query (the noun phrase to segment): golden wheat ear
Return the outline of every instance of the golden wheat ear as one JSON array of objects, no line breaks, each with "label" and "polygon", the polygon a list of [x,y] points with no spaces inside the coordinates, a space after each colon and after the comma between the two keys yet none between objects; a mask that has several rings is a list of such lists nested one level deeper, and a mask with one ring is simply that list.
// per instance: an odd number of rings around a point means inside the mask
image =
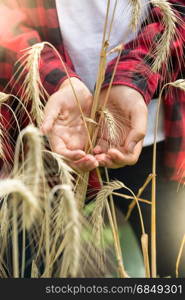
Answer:
[{"label": "golden wheat ear", "polygon": [[[102,137],[104,133],[106,130],[108,137],[108,139],[110,147],[113,146],[119,146],[123,140],[126,136],[126,127],[130,126],[129,125],[129,121],[124,119],[123,117],[120,118],[116,110],[111,110],[111,111],[107,108],[106,108],[102,110],[103,116],[102,123],[103,123],[101,127],[102,131]],[[125,122],[125,129],[123,126],[123,122]]]},{"label": "golden wheat ear", "polygon": [[23,201],[25,205],[26,223],[26,227],[29,229],[38,215],[39,215],[41,211],[40,210],[39,204],[37,200],[29,189],[24,185],[22,181],[14,179],[6,179],[1,181],[0,182],[0,198],[4,198],[10,195],[14,195],[14,198],[12,198],[12,201],[18,201],[22,200],[22,203]]},{"label": "golden wheat ear", "polygon": [[36,123],[39,127],[40,126],[43,120],[43,113],[45,100],[48,96],[48,95],[41,82],[40,78],[39,69],[40,57],[45,45],[44,41],[43,43],[40,43],[36,44],[29,48],[24,50],[25,52],[21,59],[19,61],[21,64],[18,71],[22,70],[18,76],[18,80],[20,80],[25,73],[26,72],[22,86],[21,98],[24,102],[26,106],[30,103],[31,103],[31,111],[30,113],[32,118]]},{"label": "golden wheat ear", "polygon": [[140,19],[141,13],[141,0],[129,0],[131,5],[132,5],[132,17],[131,21],[130,26],[133,31],[136,31],[137,29],[138,24]]},{"label": "golden wheat ear", "polygon": [[[41,211],[36,199],[31,192],[20,180],[10,179],[5,179],[0,184],[0,195],[3,199],[4,204],[8,201],[8,217],[6,229],[9,237],[1,237],[3,244],[2,243],[3,248],[1,250],[1,254],[5,254],[5,250],[10,244],[12,239],[12,265],[13,277],[17,279],[20,275],[19,262],[19,236],[20,232],[24,234],[25,230],[31,230],[32,227],[35,221],[36,223],[36,218],[40,217]],[[8,269],[8,262],[10,258],[8,258],[7,265],[7,271]],[[5,207],[3,204],[3,211]],[[23,253],[25,250],[25,243],[24,248]],[[24,242],[24,236],[23,239]]]},{"label": "golden wheat ear", "polygon": [[183,79],[178,79],[177,81],[168,83],[168,85],[172,86],[173,87],[178,88],[184,91],[185,93],[185,80]]},{"label": "golden wheat ear", "polygon": [[[40,194],[40,185],[42,181],[46,182],[44,171],[43,160],[42,153],[44,148],[41,134],[39,130],[32,125],[27,126],[20,134],[16,144],[13,173],[13,176],[21,179],[32,191],[35,197],[39,198]],[[25,145],[28,147],[24,152]],[[21,167],[20,166],[20,159],[22,160]]]},{"label": "golden wheat ear", "polygon": [[160,8],[163,18],[162,16],[162,20],[164,27],[164,31],[161,37],[155,50],[151,51],[153,52],[151,53],[155,55],[155,59],[152,66],[152,71],[157,72],[160,70],[162,63],[166,62],[169,56],[170,51],[170,47],[171,41],[172,41],[175,34],[176,25],[177,19],[171,5],[168,1],[164,0],[151,0],[151,3],[156,7]]}]

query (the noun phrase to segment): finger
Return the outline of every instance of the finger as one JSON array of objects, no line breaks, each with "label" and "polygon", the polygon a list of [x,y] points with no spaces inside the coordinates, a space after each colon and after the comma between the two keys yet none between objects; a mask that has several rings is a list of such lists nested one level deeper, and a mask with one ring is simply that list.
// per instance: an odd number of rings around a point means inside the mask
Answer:
[{"label": "finger", "polygon": [[107,157],[107,154],[103,153],[95,155],[96,161],[97,159],[100,163],[100,161],[104,161]]},{"label": "finger", "polygon": [[138,107],[133,109],[133,110],[131,113],[131,128],[130,132],[129,132],[125,142],[125,150],[131,153],[135,151],[134,150],[136,146],[138,143],[139,142],[144,139],[146,133],[147,125],[147,111],[146,106],[140,106]]},{"label": "finger", "polygon": [[101,145],[97,145],[94,149],[94,151],[93,149],[94,154],[99,154],[103,152],[101,147],[99,146]]},{"label": "finger", "polygon": [[78,161],[72,162],[73,169],[74,168],[75,168],[79,169],[83,171],[90,171],[98,167],[99,165],[98,160],[97,162],[96,158],[91,155],[86,155],[86,156]]},{"label": "finger", "polygon": [[114,169],[118,168],[123,167],[126,165],[122,160],[118,161],[116,161],[110,156],[106,154],[102,154],[97,156],[96,157],[97,161],[98,160],[100,166],[109,168]]},{"label": "finger", "polygon": [[[103,153],[104,154],[96,155],[95,156],[95,157],[99,163],[99,166],[104,167],[110,168],[114,168],[115,166],[114,162],[112,161],[108,155]],[[117,169],[117,166],[116,167]]]},{"label": "finger", "polygon": [[71,161],[76,161],[83,158],[84,156],[85,158],[86,153],[84,151],[80,150],[73,150],[63,149],[59,149],[61,150],[55,153],[57,153],[63,156],[67,159]]},{"label": "finger", "polygon": [[140,152],[141,154],[142,146],[142,142],[139,142],[135,147],[134,152],[130,153],[131,152],[126,153],[122,153],[122,152],[116,149],[110,149],[108,152],[108,154],[112,160],[114,164],[119,166],[132,165],[136,164],[139,158]]},{"label": "finger", "polygon": [[107,153],[107,152],[109,148],[109,142],[106,140],[102,138],[101,137],[98,141],[97,145],[94,150],[95,150],[95,154],[97,151],[97,155],[99,153]]}]

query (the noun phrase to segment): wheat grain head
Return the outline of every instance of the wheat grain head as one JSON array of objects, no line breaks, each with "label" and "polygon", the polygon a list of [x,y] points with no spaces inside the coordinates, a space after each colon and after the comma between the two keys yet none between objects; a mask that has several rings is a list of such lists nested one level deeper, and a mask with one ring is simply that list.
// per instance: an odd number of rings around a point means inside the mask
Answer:
[{"label": "wheat grain head", "polygon": [[38,202],[34,196],[31,192],[22,182],[22,181],[14,179],[6,179],[1,181],[0,182],[0,197],[4,198],[5,197],[9,195],[14,195],[15,197],[13,201],[22,199],[25,203],[26,227],[29,229],[33,223],[35,219],[40,213],[40,208]]},{"label": "wheat grain head", "polygon": [[19,77],[20,79],[24,72],[26,71],[27,73],[24,79],[24,81],[22,87],[22,93],[21,97],[24,101],[27,106],[29,102],[30,104],[31,102],[31,110],[30,115],[31,113],[32,119],[37,122],[35,123],[39,126],[40,126],[43,120],[44,101],[46,96],[48,96],[48,95],[42,84],[40,79],[39,68],[40,57],[45,45],[44,41],[43,43],[39,43],[35,44],[31,47],[25,50],[25,53],[21,59],[21,66],[23,69]]},{"label": "wheat grain head", "polygon": [[136,31],[137,29],[137,28],[141,14],[141,0],[130,0],[130,2],[132,6],[132,17],[131,21],[130,26],[133,31]]},{"label": "wheat grain head", "polygon": [[166,61],[169,55],[170,51],[170,44],[174,36],[175,32],[176,24],[177,20],[170,3],[168,1],[164,0],[151,0],[151,3],[156,7],[160,8],[161,12],[163,16],[162,19],[164,27],[164,31],[155,50],[153,51],[155,56],[155,59],[152,66],[152,70],[155,72],[159,71],[161,67],[162,63]]},{"label": "wheat grain head", "polygon": [[[18,138],[15,150],[15,154],[13,174],[14,177],[21,176],[22,180],[26,185],[32,189],[33,194],[37,197],[39,197],[39,189],[41,181],[42,180],[46,181],[44,174],[43,159],[42,155],[43,147],[43,143],[42,138],[40,132],[37,128],[32,125],[28,125],[24,130],[22,130]],[[23,152],[23,164],[19,170],[19,161],[21,153],[22,147],[23,139],[26,139],[27,151],[26,156],[26,160]]]}]

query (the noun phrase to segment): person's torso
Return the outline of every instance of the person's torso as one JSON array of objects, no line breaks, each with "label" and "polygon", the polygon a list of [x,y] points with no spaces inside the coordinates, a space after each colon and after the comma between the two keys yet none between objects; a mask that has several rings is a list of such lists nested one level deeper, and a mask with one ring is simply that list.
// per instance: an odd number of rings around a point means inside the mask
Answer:
[{"label": "person's torso", "polygon": [[[77,73],[88,87],[92,91],[93,91],[96,80],[103,34],[104,25],[106,17],[107,4],[107,0],[62,0],[56,0],[57,9],[61,31],[65,47],[66,47],[74,65]],[[122,43],[126,43],[134,38],[135,34],[131,30],[128,25],[131,21],[132,7],[129,1],[118,0],[116,8],[115,15],[109,42],[110,44],[109,50]],[[110,1],[110,4],[108,20],[108,29],[111,22],[115,1]],[[146,15],[148,7],[146,5],[142,5],[142,21]],[[113,59],[117,54],[107,56],[107,62]],[[143,4],[147,1],[143,0],[141,1]]]}]

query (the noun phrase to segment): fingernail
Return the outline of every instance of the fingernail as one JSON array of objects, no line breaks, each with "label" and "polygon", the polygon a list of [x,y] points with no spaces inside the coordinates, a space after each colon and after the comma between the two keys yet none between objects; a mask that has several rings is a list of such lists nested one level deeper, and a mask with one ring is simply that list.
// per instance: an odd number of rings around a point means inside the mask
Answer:
[{"label": "fingernail", "polygon": [[136,145],[136,142],[130,142],[130,144],[128,146],[128,150],[129,152],[133,152]]}]

